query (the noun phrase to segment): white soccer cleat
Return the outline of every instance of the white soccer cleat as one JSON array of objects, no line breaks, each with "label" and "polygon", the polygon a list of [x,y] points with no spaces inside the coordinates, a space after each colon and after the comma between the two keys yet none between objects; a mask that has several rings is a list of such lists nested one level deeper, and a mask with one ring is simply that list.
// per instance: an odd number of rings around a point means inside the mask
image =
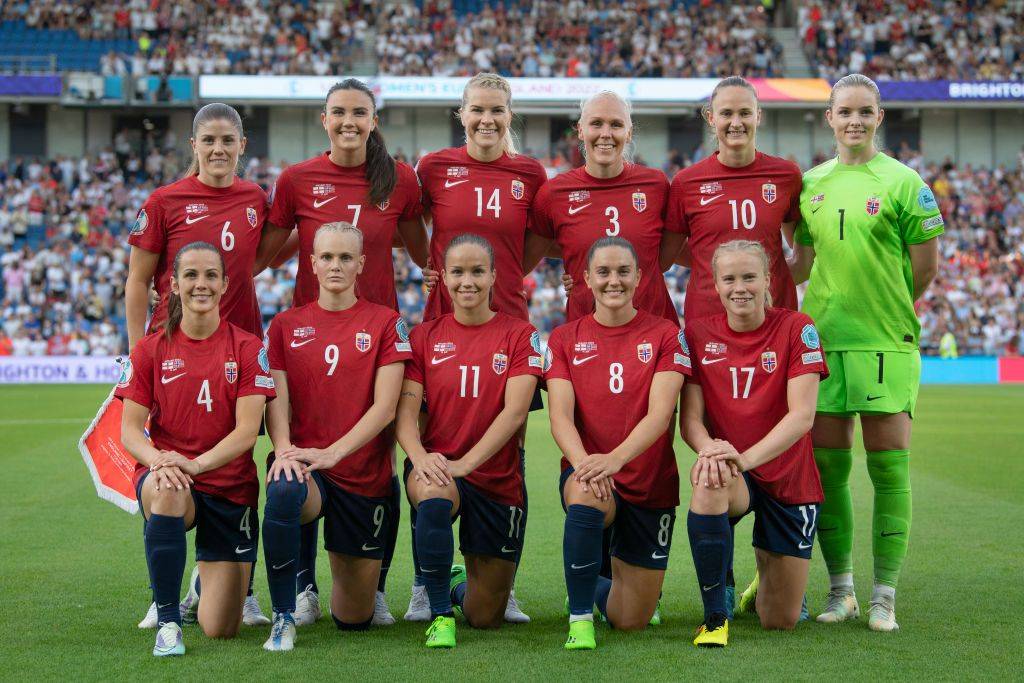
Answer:
[{"label": "white soccer cleat", "polygon": [[428,595],[424,586],[413,585],[412,589],[410,602],[407,611],[404,616],[404,620],[414,622],[427,622],[431,621],[431,613]]},{"label": "white soccer cleat", "polygon": [[511,623],[530,623],[531,620],[529,616],[523,612],[518,603],[513,589],[510,593],[506,607],[504,618],[505,621]]},{"label": "white soccer cleat", "polygon": [[180,626],[173,622],[162,625],[158,630],[152,654],[159,657],[185,655],[185,648],[183,642],[182,631]]},{"label": "white soccer cleat", "polygon": [[825,609],[815,620],[820,623],[837,623],[853,619],[859,618],[860,614],[859,604],[853,591],[849,589],[837,589],[829,592]]},{"label": "white soccer cleat", "polygon": [[389,626],[393,625],[397,622],[391,613],[388,606],[385,593],[381,591],[377,591],[375,597],[375,604],[373,616],[371,622],[372,625],[381,626]]},{"label": "white soccer cleat", "polygon": [[190,578],[188,591],[184,599],[179,606],[182,622],[185,624],[192,624],[197,622],[198,618],[198,609],[200,597],[197,589],[197,585],[199,580],[199,570],[197,565],[193,570]]},{"label": "white soccer cleat", "polygon": [[313,624],[321,618],[322,614],[318,593],[314,591],[311,583],[305,589],[296,596],[296,609],[293,615],[295,626],[305,626]]},{"label": "white soccer cleat", "polygon": [[246,596],[243,606],[243,623],[248,626],[259,626],[271,624],[271,620],[263,613],[255,594]]},{"label": "white soccer cleat", "polygon": [[263,649],[270,651],[290,651],[294,648],[294,644],[296,639],[296,623],[291,613],[276,613],[275,615],[270,635],[263,645]]},{"label": "white soccer cleat", "polygon": [[894,600],[884,597],[880,597],[871,601],[869,609],[868,627],[873,631],[880,632],[892,632],[900,629],[895,617]]},{"label": "white soccer cleat", "polygon": [[158,625],[158,614],[156,602],[154,600],[150,605],[144,618],[138,624],[138,629],[155,629]]}]

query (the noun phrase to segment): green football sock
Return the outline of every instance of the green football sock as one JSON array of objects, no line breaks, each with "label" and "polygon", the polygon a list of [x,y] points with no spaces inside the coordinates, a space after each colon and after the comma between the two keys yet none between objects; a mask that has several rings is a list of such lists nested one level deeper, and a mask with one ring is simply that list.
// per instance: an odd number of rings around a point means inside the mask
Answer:
[{"label": "green football sock", "polygon": [[849,479],[852,467],[853,455],[852,449],[814,448],[814,455],[820,475],[825,498],[818,520],[818,541],[830,575],[834,575],[852,572],[853,520],[853,510]]},{"label": "green football sock", "polygon": [[912,511],[909,459],[909,450],[890,450],[867,453],[867,469],[875,489],[872,531],[875,582],[895,587],[907,552],[911,525]]}]

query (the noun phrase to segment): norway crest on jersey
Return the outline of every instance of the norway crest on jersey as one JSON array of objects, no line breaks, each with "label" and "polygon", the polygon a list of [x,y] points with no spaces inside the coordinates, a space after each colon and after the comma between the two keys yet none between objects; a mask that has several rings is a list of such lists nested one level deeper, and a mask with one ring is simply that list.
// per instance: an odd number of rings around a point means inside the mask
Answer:
[{"label": "norway crest on jersey", "polygon": [[777,367],[777,354],[773,351],[766,351],[761,354],[761,367],[769,374],[774,372]]},{"label": "norway crest on jersey", "polygon": [[503,374],[506,372],[508,365],[508,355],[501,353],[494,353],[492,360],[492,368],[495,373],[499,375]]},{"label": "norway crest on jersey", "polygon": [[249,224],[252,229],[254,229],[257,227],[258,219],[257,210],[253,207],[247,207],[246,212],[246,217]]},{"label": "norway crest on jersey", "polygon": [[381,212],[385,211],[389,208],[390,204],[390,199],[388,198],[381,202],[376,205]]},{"label": "norway crest on jersey", "polygon": [[866,202],[865,208],[868,215],[873,216],[879,213],[881,201],[878,196],[871,196]]},{"label": "norway crest on jersey", "polygon": [[643,212],[647,207],[647,202],[646,193],[637,191],[632,194],[632,202],[634,209],[638,212]]},{"label": "norway crest on jersey", "polygon": [[226,361],[224,367],[225,378],[229,384],[233,384],[237,381],[238,375],[238,364],[234,361]]},{"label": "norway crest on jersey", "polygon": [[650,343],[643,343],[638,345],[637,346],[637,356],[640,361],[646,364],[653,358],[653,345]]},{"label": "norway crest on jersey", "polygon": [[361,352],[365,353],[371,348],[372,342],[372,338],[369,333],[359,332],[355,336],[355,347]]},{"label": "norway crest on jersey", "polygon": [[764,183],[762,186],[762,197],[766,203],[771,204],[777,199],[777,186],[773,183]]},{"label": "norway crest on jersey", "polygon": [[513,197],[517,200],[521,200],[525,193],[525,186],[523,182],[517,179],[512,181],[511,186],[511,193]]}]

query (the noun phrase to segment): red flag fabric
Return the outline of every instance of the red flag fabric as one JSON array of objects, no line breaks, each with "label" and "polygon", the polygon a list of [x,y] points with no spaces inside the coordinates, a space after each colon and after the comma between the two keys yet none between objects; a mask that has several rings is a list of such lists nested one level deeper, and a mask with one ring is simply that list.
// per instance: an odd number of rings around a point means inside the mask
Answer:
[{"label": "red flag fabric", "polygon": [[122,401],[115,399],[113,389],[102,404],[95,418],[79,440],[79,450],[91,475],[99,497],[112,503],[132,514],[137,514],[139,506],[132,480],[137,463],[123,446],[120,439],[123,407]]}]

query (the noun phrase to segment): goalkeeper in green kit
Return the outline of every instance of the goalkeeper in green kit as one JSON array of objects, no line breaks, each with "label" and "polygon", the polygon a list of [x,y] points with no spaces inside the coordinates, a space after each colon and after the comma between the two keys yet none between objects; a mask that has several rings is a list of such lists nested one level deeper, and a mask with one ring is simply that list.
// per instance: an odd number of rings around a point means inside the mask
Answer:
[{"label": "goalkeeper in green kit", "polygon": [[915,171],[877,150],[873,137],[883,118],[878,87],[869,78],[855,73],[838,81],[831,90],[826,118],[835,135],[839,155],[804,174],[800,205],[802,219],[795,232],[796,249],[791,264],[796,283],[810,279],[801,310],[814,318],[821,340],[809,325],[806,346],[824,350],[831,376],[821,384],[813,433],[814,451],[825,495],[818,523],[818,536],[831,581],[826,607],[816,620],[827,624],[859,617],[852,575],[853,511],[849,481],[852,464],[854,416],[860,414],[869,476],[874,488],[872,535],[875,578],[867,625],[874,631],[896,631],[895,589],[907,550],[911,526],[911,491],[909,471],[911,427],[920,380],[919,323],[913,306],[935,277],[938,261],[937,236],[943,233],[943,221],[932,192]]}]

